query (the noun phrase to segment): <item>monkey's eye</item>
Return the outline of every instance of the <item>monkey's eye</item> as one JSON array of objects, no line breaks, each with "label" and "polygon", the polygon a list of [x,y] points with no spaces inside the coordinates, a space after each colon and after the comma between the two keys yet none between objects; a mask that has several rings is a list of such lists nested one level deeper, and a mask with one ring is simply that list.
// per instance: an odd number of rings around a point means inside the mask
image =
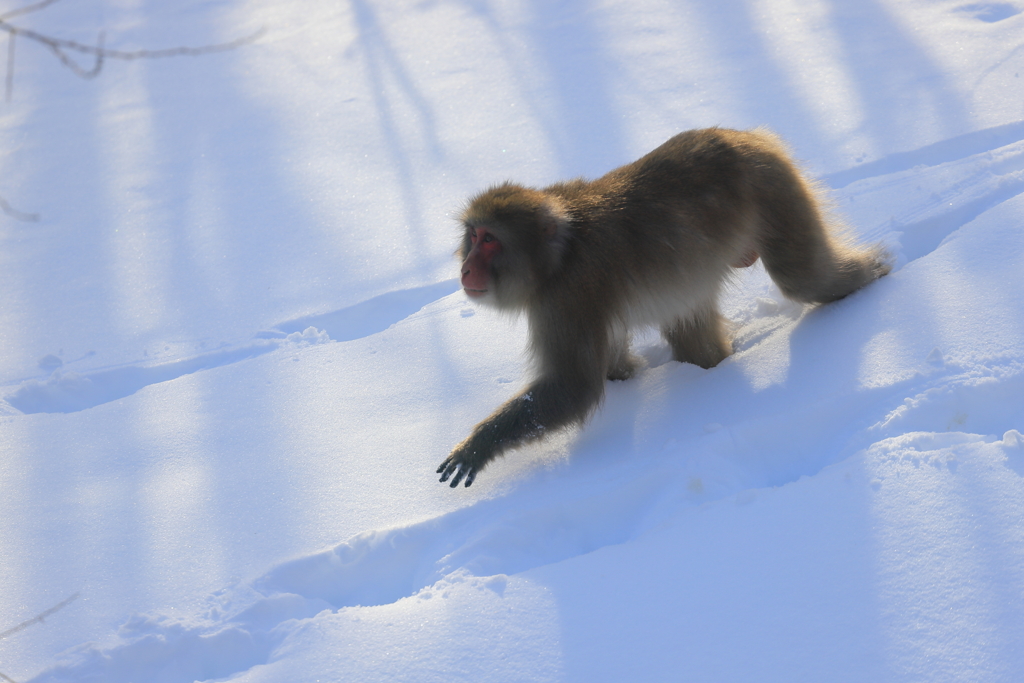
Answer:
[{"label": "monkey's eye", "polygon": [[483,237],[483,241],[486,243],[493,242],[495,238],[492,234],[488,233]]}]

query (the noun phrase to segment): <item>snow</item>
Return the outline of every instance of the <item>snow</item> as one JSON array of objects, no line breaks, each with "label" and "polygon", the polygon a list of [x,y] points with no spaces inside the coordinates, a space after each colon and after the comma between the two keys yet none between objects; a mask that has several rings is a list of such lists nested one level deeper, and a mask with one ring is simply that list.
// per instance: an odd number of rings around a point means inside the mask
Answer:
[{"label": "snow", "polygon": [[[45,46],[17,37],[11,99],[0,106],[0,195],[10,207],[0,219],[0,671],[7,680],[139,682],[490,681],[1024,681],[1024,3],[894,0],[555,1],[419,0],[300,3],[279,0],[63,1],[3,21],[44,34],[124,51],[218,44],[264,32],[235,49],[196,56],[106,61],[94,80],[77,79]],[[454,215],[470,193],[509,177],[534,186],[575,175],[595,176],[639,156],[680,130],[707,125],[774,128],[827,187],[858,240],[885,242],[895,256],[895,272],[846,299],[817,309],[785,301],[759,264],[740,272],[722,304],[734,327],[736,353],[712,371],[675,363],[655,333],[634,340],[647,365],[631,381],[608,384],[605,402],[587,424],[505,456],[464,489],[439,484],[433,471],[454,444],[529,377],[525,324],[477,307],[457,291]]]}]

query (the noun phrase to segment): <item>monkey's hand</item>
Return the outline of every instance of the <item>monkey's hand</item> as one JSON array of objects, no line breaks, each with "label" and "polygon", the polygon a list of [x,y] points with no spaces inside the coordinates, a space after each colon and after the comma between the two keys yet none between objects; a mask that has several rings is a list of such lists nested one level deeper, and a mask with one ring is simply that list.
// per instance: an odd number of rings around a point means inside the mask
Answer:
[{"label": "monkey's hand", "polygon": [[488,463],[507,449],[517,446],[528,436],[538,431],[535,427],[532,431],[526,427],[526,423],[536,423],[533,413],[533,400],[528,391],[506,402],[488,418],[477,425],[469,436],[455,447],[435,472],[441,474],[440,482],[445,482],[451,477],[450,487],[455,488],[464,480],[468,488]]},{"label": "monkey's hand", "polygon": [[469,488],[484,463],[477,461],[464,445],[460,445],[441,463],[436,472],[442,475],[439,481],[445,483],[454,472],[450,487],[455,488],[465,477],[465,486]]}]

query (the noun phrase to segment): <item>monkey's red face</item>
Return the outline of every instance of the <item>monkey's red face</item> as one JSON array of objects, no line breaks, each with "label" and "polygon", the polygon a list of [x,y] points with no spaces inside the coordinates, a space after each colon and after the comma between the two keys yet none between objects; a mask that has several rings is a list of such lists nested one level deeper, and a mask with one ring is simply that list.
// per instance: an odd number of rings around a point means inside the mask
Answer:
[{"label": "monkey's red face", "polygon": [[469,235],[471,248],[462,265],[462,273],[461,282],[466,294],[472,298],[477,298],[485,295],[488,291],[490,285],[491,271],[491,262],[502,250],[501,243],[493,233],[485,227],[479,226],[475,227],[469,226],[467,230]]}]

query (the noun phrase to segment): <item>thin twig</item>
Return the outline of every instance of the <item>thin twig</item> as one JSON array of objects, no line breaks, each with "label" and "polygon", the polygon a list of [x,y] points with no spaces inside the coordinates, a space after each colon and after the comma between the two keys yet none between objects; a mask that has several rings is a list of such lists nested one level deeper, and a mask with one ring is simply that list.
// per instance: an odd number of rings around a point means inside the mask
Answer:
[{"label": "thin twig", "polygon": [[36,616],[4,632],[0,633],[0,641],[36,623],[42,622],[48,617],[74,601],[79,597],[79,593],[75,593],[61,602],[48,609]]},{"label": "thin twig", "polygon": [[8,682],[9,683],[18,683],[1,672],[0,673],[0,679],[1,679]]},{"label": "thin twig", "polygon": [[104,42],[104,32],[100,32],[97,43],[98,50],[93,68],[87,71],[81,67],[67,56],[59,47],[49,45],[50,49],[60,60],[64,65],[70,69],[77,75],[84,79],[90,79],[98,75],[102,68],[104,56],[102,50]]},{"label": "thin twig", "polygon": [[179,47],[156,50],[144,50],[131,51],[113,50],[81,43],[74,41],[54,38],[26,29],[15,27],[0,18],[0,30],[23,36],[57,50],[64,49],[106,58],[128,60],[148,58],[160,58],[183,55],[195,56],[231,50],[254,41],[266,33],[266,27],[262,27],[250,35],[229,42],[196,47]]},{"label": "thin twig", "polygon": [[26,6],[9,12],[4,14],[0,15],[0,21],[5,21],[18,16],[40,10],[51,4],[56,2],[59,0],[43,0],[35,4]]},{"label": "thin twig", "polygon": [[13,88],[14,65],[15,49],[15,42],[16,34],[10,33],[8,40],[8,52],[7,56],[5,90],[6,101],[10,102],[12,98]]},{"label": "thin twig", "polygon": [[[255,41],[266,32],[266,28],[262,27],[250,35],[229,42],[195,47],[180,47],[155,50],[144,49],[135,51],[109,50],[104,47],[104,33],[100,33],[96,45],[89,45],[75,41],[56,38],[27,29],[14,26],[8,22],[12,18],[40,10],[59,0],[41,0],[41,1],[0,15],[0,30],[9,33],[6,75],[6,100],[11,101],[13,90],[15,44],[15,36],[21,36],[46,46],[68,68],[81,78],[90,79],[100,74],[105,58],[127,60],[161,58],[185,55],[195,56],[231,50]],[[91,69],[84,69],[68,56],[67,50],[93,56],[96,61]]]},{"label": "thin twig", "polygon": [[37,222],[40,217],[38,213],[27,213],[19,211],[13,207],[2,197],[0,197],[0,209],[9,216],[18,220],[29,222]]}]

